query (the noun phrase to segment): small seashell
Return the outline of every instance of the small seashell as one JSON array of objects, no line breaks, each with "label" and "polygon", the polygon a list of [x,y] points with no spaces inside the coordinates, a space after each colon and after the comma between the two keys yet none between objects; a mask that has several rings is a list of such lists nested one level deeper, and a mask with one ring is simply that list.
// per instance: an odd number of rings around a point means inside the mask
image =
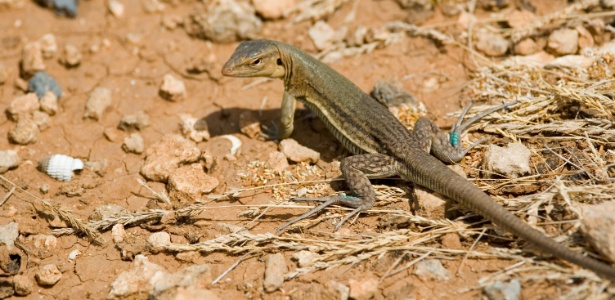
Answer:
[{"label": "small seashell", "polygon": [[234,156],[237,152],[240,147],[241,147],[242,143],[240,139],[234,136],[230,135],[224,135],[220,137],[223,138],[224,138],[230,141],[232,145],[231,147],[230,154]]},{"label": "small seashell", "polygon": [[57,154],[41,159],[39,162],[39,170],[58,180],[65,181],[70,181],[73,175],[73,170],[80,170],[84,168],[84,164],[80,159],[76,159],[65,155]]}]

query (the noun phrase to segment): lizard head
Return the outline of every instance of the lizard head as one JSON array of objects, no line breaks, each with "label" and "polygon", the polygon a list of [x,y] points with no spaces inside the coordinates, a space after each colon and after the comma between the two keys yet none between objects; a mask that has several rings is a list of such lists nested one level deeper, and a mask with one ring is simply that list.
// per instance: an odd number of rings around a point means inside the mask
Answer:
[{"label": "lizard head", "polygon": [[275,42],[262,39],[263,40],[245,41],[240,44],[226,63],[222,69],[222,75],[232,77],[261,77],[280,78],[284,77],[286,70],[281,57],[280,52]]}]

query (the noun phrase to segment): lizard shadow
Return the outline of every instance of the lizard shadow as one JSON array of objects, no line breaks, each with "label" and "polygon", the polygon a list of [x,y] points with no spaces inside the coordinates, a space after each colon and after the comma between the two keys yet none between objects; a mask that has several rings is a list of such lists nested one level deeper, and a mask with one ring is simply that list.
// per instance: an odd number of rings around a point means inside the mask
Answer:
[{"label": "lizard shadow", "polygon": [[[323,161],[330,162],[337,158],[338,159],[350,153],[343,146],[329,131],[321,120],[315,116],[307,109],[298,109],[295,113],[294,130],[290,137],[295,140],[301,145],[319,152]],[[211,137],[241,133],[240,128],[241,118],[257,121],[266,126],[273,126],[278,120],[280,113],[280,109],[260,110],[255,110],[234,107],[230,108],[222,108],[211,113],[201,118],[207,123],[208,129]]]}]

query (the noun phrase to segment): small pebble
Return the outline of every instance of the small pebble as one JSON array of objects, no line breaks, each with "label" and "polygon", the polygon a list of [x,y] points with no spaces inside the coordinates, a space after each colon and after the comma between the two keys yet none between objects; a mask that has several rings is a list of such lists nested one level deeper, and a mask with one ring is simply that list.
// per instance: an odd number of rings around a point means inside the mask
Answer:
[{"label": "small pebble", "polygon": [[39,42],[32,42],[25,45],[22,51],[21,61],[21,65],[22,71],[26,74],[34,74],[37,72],[45,70],[46,66],[45,65],[41,48]]},{"label": "small pebble", "polygon": [[500,56],[504,55],[507,51],[509,46],[509,42],[502,35],[485,31],[481,31],[477,33],[475,46],[478,50],[489,56]]},{"label": "small pebble", "polygon": [[42,194],[47,194],[50,190],[50,185],[45,183],[46,184],[42,184],[39,189]]},{"label": "small pebble", "polygon": [[414,272],[417,276],[423,280],[430,281],[434,280],[439,282],[446,281],[450,279],[450,274],[448,270],[443,266],[439,260],[433,259],[428,259],[420,261],[416,264],[416,268]]},{"label": "small pebble", "polygon": [[520,143],[510,143],[505,147],[501,147],[491,144],[483,159],[483,166],[489,173],[502,175],[508,178],[516,178],[523,175],[531,173],[530,162],[531,151],[524,145]]},{"label": "small pebble", "polygon": [[54,35],[50,33],[43,35],[38,41],[39,44],[44,58],[52,58],[57,52],[58,48],[56,40],[55,35]]},{"label": "small pebble", "polygon": [[41,267],[37,273],[35,274],[35,278],[39,285],[44,286],[53,286],[62,278],[62,274],[59,270],[55,264],[48,264]]},{"label": "small pebble", "polygon": [[80,50],[75,46],[71,44],[66,44],[63,51],[61,60],[60,60],[63,65],[69,68],[75,67],[80,65],[82,57]]},{"label": "small pebble", "polygon": [[34,121],[30,115],[26,117],[21,117],[14,128],[9,131],[9,140],[14,143],[22,145],[26,145],[37,141],[40,131],[37,124]]},{"label": "small pebble", "polygon": [[84,118],[90,118],[96,120],[100,120],[105,110],[112,104],[111,91],[110,89],[103,87],[98,87],[93,90],[88,99],[86,104]]},{"label": "small pebble", "polygon": [[77,256],[81,255],[81,251],[77,249],[76,249],[72,251],[68,254],[68,260],[70,261],[74,261],[77,257]]},{"label": "small pebble", "polygon": [[59,15],[64,15],[72,18],[76,17],[77,13],[77,6],[78,0],[37,0],[41,3],[52,9]]},{"label": "small pebble", "polygon": [[116,224],[112,227],[111,232],[114,243],[118,244],[123,242],[126,234],[123,224]]},{"label": "small pebble", "polygon": [[35,73],[33,77],[28,81],[28,91],[35,92],[38,98],[42,98],[48,90],[49,91],[53,92],[59,100],[62,94],[62,89],[57,83],[54,78],[53,78],[47,73],[43,71],[40,71]]},{"label": "small pebble", "polygon": [[516,54],[523,55],[528,55],[533,54],[539,51],[540,50],[536,42],[531,38],[525,38],[515,44],[513,49]]},{"label": "small pebble", "polygon": [[280,142],[279,147],[281,152],[290,160],[294,162],[304,162],[316,163],[320,158],[320,153],[317,152],[309,148],[303,146],[293,139],[285,139]]},{"label": "small pebble", "polygon": [[181,165],[196,161],[200,158],[201,151],[193,141],[186,139],[179,135],[170,134],[164,136],[160,141],[148,147],[146,154],[146,159],[144,164],[140,171],[143,176],[150,180],[157,181],[166,181],[169,175],[175,171]]},{"label": "small pebble", "polygon": [[168,73],[167,75],[165,75],[159,91],[160,95],[165,99],[169,101],[177,101],[182,99],[186,97],[187,93],[183,81],[177,79]]},{"label": "small pebble", "polygon": [[45,129],[49,128],[50,124],[50,119],[49,115],[41,111],[34,111],[32,114],[32,119],[37,125],[40,131],[44,131]]},{"label": "small pebble", "polygon": [[133,133],[131,134],[125,138],[123,144],[122,143],[122,148],[125,152],[130,153],[141,154],[144,150],[144,141],[141,135],[137,133]]},{"label": "small pebble", "polygon": [[293,8],[296,4],[296,0],[252,0],[252,3],[257,13],[266,19],[278,19],[284,16],[284,13],[288,11]]},{"label": "small pebble", "polygon": [[270,293],[276,291],[281,287],[284,282],[284,275],[287,269],[285,260],[283,254],[279,253],[268,255],[265,262],[265,276],[263,284],[265,291]]},{"label": "small pebble", "polygon": [[308,35],[312,40],[316,48],[321,51],[330,48],[336,42],[340,40],[336,32],[330,25],[323,21],[317,21],[308,31]]},{"label": "small pebble", "polygon": [[483,288],[483,291],[486,295],[488,299],[493,300],[515,300],[520,298],[521,290],[521,285],[519,279],[514,279],[509,282],[510,283],[496,282],[488,285]]},{"label": "small pebble", "polygon": [[0,226],[0,245],[6,245],[8,250],[12,250],[14,247],[14,243],[17,238],[18,238],[19,234],[19,228],[18,224],[14,222],[11,222],[6,225],[2,226]]},{"label": "small pebble", "polygon": [[147,295],[152,289],[155,282],[154,277],[160,278],[168,273],[163,267],[149,261],[146,256],[140,254],[135,256],[131,266],[129,270],[121,273],[116,278],[111,284],[111,289],[106,299],[130,299],[131,296],[138,295]]},{"label": "small pebble", "polygon": [[267,160],[266,162],[269,167],[270,168],[276,171],[282,171],[288,168],[289,166],[288,161],[286,157],[282,152],[276,151],[272,151],[269,155]]},{"label": "small pebble", "polygon": [[260,136],[261,130],[261,125],[257,113],[253,111],[243,111],[239,116],[239,123],[240,131],[251,139],[255,139]]},{"label": "small pebble", "polygon": [[41,110],[51,116],[55,115],[57,113],[58,109],[58,99],[56,95],[56,94],[51,91],[47,91],[44,95],[39,101]]},{"label": "small pebble", "polygon": [[180,114],[180,127],[183,135],[188,138],[196,142],[200,142],[209,140],[210,136],[207,123],[204,118],[195,118],[188,114]]},{"label": "small pebble", "polygon": [[615,261],[615,202],[610,201],[606,201],[597,205],[582,205],[583,214],[581,230],[582,230],[583,234],[592,246],[595,249],[602,255],[611,261]]},{"label": "small pebble", "polygon": [[579,32],[573,29],[564,28],[553,31],[549,36],[547,45],[548,49],[556,55],[560,55],[575,54],[578,50]]},{"label": "small pebble", "polygon": [[118,17],[119,18],[123,16],[124,14],[125,9],[123,4],[120,2],[116,0],[108,0],[107,3],[107,7],[108,9],[114,17]]},{"label": "small pebble", "polygon": [[169,176],[167,188],[169,191],[169,196],[177,201],[180,201],[185,199],[193,201],[200,198],[204,194],[209,193],[219,185],[219,182],[217,178],[210,176],[205,173],[201,164],[197,163],[184,166],[182,166],[177,169]]},{"label": "small pebble", "polygon": [[585,27],[581,26],[577,26],[575,29],[578,33],[578,48],[581,49],[594,47],[595,43],[593,36]]},{"label": "small pebble", "polygon": [[20,296],[26,296],[32,293],[34,284],[32,280],[27,276],[23,275],[15,275],[13,278],[13,282],[15,293]]},{"label": "small pebble", "polygon": [[7,109],[7,112],[10,119],[17,122],[20,118],[20,116],[28,115],[35,111],[39,109],[40,107],[39,99],[35,93],[27,93],[29,94],[19,96],[13,99]]},{"label": "small pebble", "polygon": [[113,204],[109,204],[105,205],[102,205],[95,208],[93,212],[89,215],[88,219],[93,221],[97,221],[107,219],[111,219],[123,215],[129,214],[129,211],[125,208],[119,205]]},{"label": "small pebble", "polygon": [[134,114],[122,116],[118,128],[125,131],[140,130],[150,125],[149,121],[149,117],[144,111],[140,111]]},{"label": "small pebble", "polygon": [[367,276],[363,275],[357,279],[352,278],[348,280],[348,285],[350,289],[349,297],[352,299],[361,300],[365,300],[374,299],[378,292],[378,279],[373,276]]},{"label": "small pebble", "polygon": [[248,2],[232,0],[213,2],[206,13],[198,13],[190,15],[189,24],[184,25],[187,31],[190,35],[209,40],[218,43],[227,43],[252,38],[256,38],[262,27],[262,23],[261,19],[257,17],[253,6]]},{"label": "small pebble", "polygon": [[292,255],[292,260],[297,261],[297,263],[300,268],[312,266],[315,260],[318,255],[313,252],[305,250],[302,250]]},{"label": "small pebble", "polygon": [[162,231],[151,234],[148,238],[148,242],[151,246],[153,251],[162,251],[167,246],[171,243],[171,238],[169,234],[169,233]]}]

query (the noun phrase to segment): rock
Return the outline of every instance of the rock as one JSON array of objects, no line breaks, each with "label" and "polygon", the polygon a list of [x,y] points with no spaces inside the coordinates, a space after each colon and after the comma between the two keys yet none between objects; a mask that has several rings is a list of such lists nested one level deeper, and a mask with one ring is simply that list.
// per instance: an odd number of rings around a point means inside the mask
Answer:
[{"label": "rock", "polygon": [[123,16],[125,10],[124,5],[120,2],[116,0],[108,0],[107,3],[107,8],[112,15],[119,18]]},{"label": "rock", "polygon": [[21,68],[24,73],[28,75],[36,74],[36,72],[45,70],[46,66],[45,65],[41,48],[39,43],[36,42],[32,42],[25,45],[22,51],[21,64]]},{"label": "rock", "polygon": [[14,287],[12,280],[10,278],[0,277],[0,299],[5,299],[10,297],[14,295],[15,294]]},{"label": "rock", "polygon": [[9,224],[2,226],[0,226],[0,245],[6,245],[9,251],[13,249],[15,240],[16,240],[19,235],[19,233],[18,224],[14,222],[10,222]]},{"label": "rock", "polygon": [[126,215],[130,213],[127,209],[119,205],[113,204],[109,204],[105,205],[101,205],[95,208],[93,212],[89,215],[88,219],[92,221],[97,221],[105,219],[110,219],[122,215]]},{"label": "rock", "polygon": [[80,65],[82,58],[82,56],[80,50],[75,46],[71,44],[67,44],[64,48],[60,62],[65,66],[69,68],[75,67]]},{"label": "rock", "polygon": [[53,254],[57,246],[57,239],[54,235],[37,234],[34,235],[30,235],[27,239],[31,242],[33,247],[40,253],[44,253]]},{"label": "rock", "polygon": [[163,137],[161,141],[151,146],[147,149],[145,163],[140,172],[145,177],[150,180],[157,181],[167,181],[168,177],[178,168],[180,164],[184,164],[197,161],[201,154],[199,149],[195,143],[178,135],[170,134]]},{"label": "rock", "polygon": [[578,50],[579,34],[577,30],[565,28],[553,31],[550,35],[548,39],[547,47],[552,53],[556,55],[560,55],[575,54]]},{"label": "rock", "polygon": [[50,33],[43,35],[38,41],[42,54],[44,58],[52,58],[56,53],[58,49],[57,43],[54,35]]},{"label": "rock", "polygon": [[615,262],[615,202],[607,201],[597,205],[586,205],[582,206],[583,212],[582,224],[581,229],[584,235],[595,250],[612,262]]},{"label": "rock", "polygon": [[168,182],[169,196],[176,201],[182,202],[182,200],[188,200],[191,202],[199,198],[204,194],[210,192],[218,186],[219,182],[217,178],[205,174],[203,167],[198,163],[180,167],[173,172],[168,178]]},{"label": "rock", "polygon": [[528,55],[533,54],[539,51],[540,50],[537,43],[531,38],[525,38],[520,41],[514,45],[514,49],[513,49],[516,54],[523,55]]},{"label": "rock", "polygon": [[266,291],[270,293],[275,291],[281,287],[284,282],[284,275],[286,271],[286,265],[284,257],[282,253],[277,253],[275,254],[270,254],[267,258],[265,264],[265,276],[264,280],[263,285]]},{"label": "rock", "polygon": [[169,101],[177,101],[182,99],[186,97],[187,93],[183,81],[177,79],[171,75],[168,74],[164,76],[163,81],[160,87],[159,93],[161,97]]},{"label": "rock", "polygon": [[279,147],[281,152],[290,160],[294,162],[305,162],[316,163],[320,158],[320,154],[313,150],[303,146],[299,145],[298,142],[292,139],[285,139],[280,142]]},{"label": "rock", "polygon": [[[156,279],[153,288],[149,293],[150,299],[174,299],[178,300],[183,299],[219,299],[214,293],[205,289],[212,280],[210,267],[207,265],[193,265],[172,274],[167,274]],[[178,295],[180,290],[183,291],[182,294],[189,295],[195,294],[196,291],[202,291],[202,294],[196,294],[196,297],[184,298]],[[178,292],[172,297],[163,297],[167,294],[173,294],[168,292]]]},{"label": "rock", "polygon": [[372,276],[368,276],[364,277],[357,279],[352,278],[348,280],[348,284],[350,289],[350,293],[349,295],[351,299],[360,300],[367,300],[375,298],[378,292],[378,279]]},{"label": "rock", "polygon": [[16,122],[19,121],[20,116],[30,114],[40,108],[39,100],[35,93],[28,93],[28,94],[16,97],[11,102],[7,109],[7,113],[10,119]]},{"label": "rock", "polygon": [[77,0],[38,0],[38,2],[45,6],[53,9],[59,15],[63,15],[74,18],[77,14]]},{"label": "rock", "polygon": [[536,18],[536,16],[531,12],[527,10],[514,10],[506,14],[506,20],[508,24],[511,28],[521,28],[525,26],[531,22],[532,20]]},{"label": "rock", "polygon": [[113,127],[108,127],[104,129],[103,134],[108,141],[113,142],[118,142],[120,139],[122,135],[120,131],[117,129]]},{"label": "rock", "polygon": [[581,26],[577,26],[575,29],[578,33],[578,49],[582,49],[590,47],[594,47],[595,43],[594,39],[592,35],[585,27]]},{"label": "rock", "polygon": [[478,50],[489,56],[500,56],[505,55],[507,51],[509,46],[509,42],[502,35],[485,31],[479,31],[477,34],[475,46]]},{"label": "rock", "polygon": [[118,244],[123,242],[126,234],[123,224],[116,224],[112,227],[111,232],[114,243]]},{"label": "rock", "polygon": [[188,114],[180,114],[180,126],[182,134],[186,137],[196,142],[200,142],[209,140],[210,134],[208,130],[208,126],[205,118],[195,118]]},{"label": "rock", "polygon": [[35,73],[33,77],[28,81],[28,88],[27,86],[28,91],[36,93],[38,98],[42,98],[48,90],[49,91],[53,92],[56,96],[58,100],[61,98],[62,93],[62,89],[57,83],[54,78],[53,78],[47,73],[43,71],[40,71]]},{"label": "rock", "polygon": [[108,295],[108,298],[116,298],[125,299],[131,297],[131,296],[136,297],[137,294],[146,294],[154,287],[154,279],[164,277],[169,273],[161,266],[150,262],[145,256],[140,254],[135,256],[130,270],[122,273],[115,279],[111,285],[111,290]]},{"label": "rock", "polygon": [[441,238],[441,241],[443,248],[448,249],[452,249],[459,250],[463,249],[459,236],[459,234],[451,232],[452,233],[448,233],[444,234]]},{"label": "rock", "polygon": [[167,245],[168,246],[171,242],[171,236],[166,232],[162,231],[151,234],[148,238],[148,242],[152,248],[152,250],[156,252],[163,251]]},{"label": "rock", "polygon": [[417,263],[414,273],[422,280],[427,281],[432,281],[434,280],[439,282],[446,281],[450,279],[450,274],[447,269],[443,266],[439,260],[433,259],[426,259],[428,260],[423,260]]},{"label": "rock", "polygon": [[47,91],[44,95],[39,101],[41,110],[51,116],[55,115],[57,113],[58,109],[58,99],[56,95],[56,94],[51,91]]},{"label": "rock", "polygon": [[615,0],[600,0],[600,4],[603,8],[608,9],[610,9],[615,8]]},{"label": "rock", "polygon": [[483,290],[489,300],[515,300],[520,298],[521,290],[521,285],[519,279],[514,279],[507,283],[499,282],[495,282],[484,287]]},{"label": "rock", "polygon": [[241,40],[258,38],[258,34],[262,27],[262,21],[257,17],[254,8],[248,3],[231,0],[217,2],[209,9],[207,13],[197,13],[190,15],[190,20],[184,26],[189,35],[204,39],[207,39],[217,43],[228,43]]},{"label": "rock", "polygon": [[313,252],[305,250],[303,250],[293,254],[291,258],[292,260],[297,261],[298,265],[300,268],[312,266],[315,261],[318,255]]},{"label": "rock", "polygon": [[309,36],[312,40],[316,48],[321,51],[329,48],[333,46],[337,42],[341,40],[341,39],[333,28],[325,22],[321,20],[315,23],[308,31]]},{"label": "rock", "polygon": [[34,121],[30,115],[26,117],[21,117],[14,128],[9,132],[9,140],[14,143],[22,145],[25,145],[36,142],[40,132],[38,126]]},{"label": "rock", "polygon": [[110,89],[103,87],[96,87],[90,94],[85,107],[85,112],[84,117],[96,120],[100,120],[105,110],[112,104],[111,91]]},{"label": "rock", "polygon": [[21,160],[17,152],[18,151],[10,150],[0,150],[0,174],[2,174],[6,172],[11,169],[17,168],[21,162]]},{"label": "rock", "polygon": [[13,278],[13,282],[15,293],[20,296],[26,296],[32,293],[33,289],[33,281],[28,277],[24,275],[15,275]]},{"label": "rock", "polygon": [[39,270],[35,275],[36,280],[39,285],[47,287],[55,285],[62,277],[62,273],[59,270],[55,264],[49,264],[42,266]]},{"label": "rock", "polygon": [[261,132],[261,127],[257,112],[251,111],[243,111],[239,116],[239,123],[240,131],[251,139],[255,139],[260,136]]},{"label": "rock", "polygon": [[149,117],[144,111],[140,111],[134,114],[122,116],[118,128],[125,131],[140,130],[150,125],[149,121]]},{"label": "rock", "polygon": [[257,13],[266,19],[278,19],[284,16],[284,13],[292,9],[296,4],[296,0],[252,0],[253,5]]},{"label": "rock", "polygon": [[430,219],[445,219],[446,205],[446,200],[441,196],[419,186],[415,186],[414,191],[415,195],[416,195],[418,211],[417,214],[426,217]]},{"label": "rock", "polygon": [[489,145],[489,149],[485,155],[483,162],[483,167],[490,173],[494,173],[502,175],[508,178],[516,178],[522,175],[530,173],[531,171],[529,164],[531,153],[531,151],[521,143],[511,143],[504,147],[500,147],[496,145]]},{"label": "rock", "polygon": [[267,160],[266,163],[268,167],[276,171],[282,171],[289,167],[289,165],[286,156],[281,152],[277,151],[274,151],[270,152]]},{"label": "rock", "polygon": [[125,136],[124,141],[122,145],[122,148],[125,152],[130,153],[141,154],[144,150],[144,141],[141,135],[137,133],[133,133],[126,137]]},{"label": "rock", "polygon": [[69,262],[73,262],[77,257],[78,256],[82,254],[80,250],[78,249],[74,249],[76,250],[72,250],[68,255],[68,258]]},{"label": "rock", "polygon": [[38,126],[39,130],[39,131],[43,131],[48,128],[49,128],[50,119],[49,115],[43,112],[39,111],[34,111],[32,115],[32,119],[34,123]]},{"label": "rock", "polygon": [[577,68],[584,69],[588,68],[594,64],[594,58],[589,57],[581,55],[566,55],[557,58],[545,64],[545,69],[554,68]]}]

